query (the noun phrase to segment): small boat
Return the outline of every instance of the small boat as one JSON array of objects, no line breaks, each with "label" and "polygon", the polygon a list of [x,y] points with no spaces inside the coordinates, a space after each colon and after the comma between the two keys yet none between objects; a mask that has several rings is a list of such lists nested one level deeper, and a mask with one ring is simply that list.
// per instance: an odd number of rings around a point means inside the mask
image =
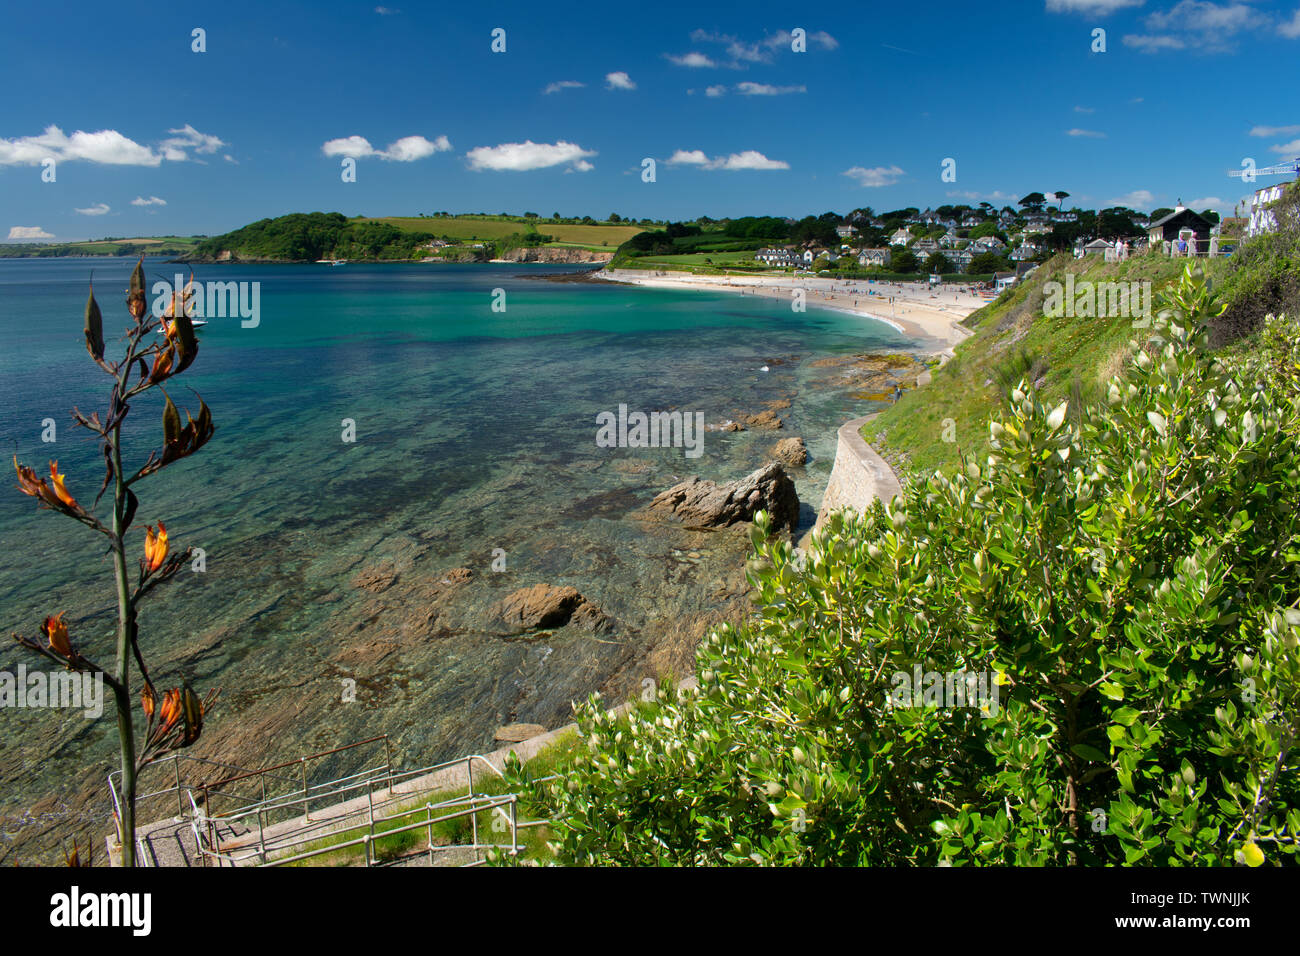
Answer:
[{"label": "small boat", "polygon": [[[200,318],[191,318],[191,324],[196,330],[208,324],[208,320]],[[157,334],[165,336],[168,323],[166,318],[160,320],[159,328],[156,330]]]}]

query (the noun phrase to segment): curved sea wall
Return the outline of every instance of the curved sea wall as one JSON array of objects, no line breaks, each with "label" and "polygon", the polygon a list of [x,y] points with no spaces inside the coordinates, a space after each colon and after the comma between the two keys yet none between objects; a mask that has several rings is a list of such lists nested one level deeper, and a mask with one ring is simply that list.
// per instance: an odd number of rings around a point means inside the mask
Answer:
[{"label": "curved sea wall", "polygon": [[874,414],[850,420],[838,429],[837,449],[832,471],[813,531],[821,527],[830,513],[846,508],[862,511],[877,497],[887,502],[901,492],[901,485],[891,466],[863,440],[859,432],[861,426],[874,418]]}]

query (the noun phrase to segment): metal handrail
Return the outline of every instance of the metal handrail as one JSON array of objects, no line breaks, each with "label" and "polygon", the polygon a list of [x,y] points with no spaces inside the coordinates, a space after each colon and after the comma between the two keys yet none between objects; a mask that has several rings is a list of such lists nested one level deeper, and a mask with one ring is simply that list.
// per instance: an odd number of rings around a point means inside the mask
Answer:
[{"label": "metal handrail", "polygon": [[[267,853],[282,852],[318,839],[317,831],[326,826],[346,830],[356,828],[345,823],[353,817],[366,814],[372,840],[376,817],[373,784],[382,778],[378,773],[385,768],[371,768],[306,790],[257,801],[219,815],[211,815],[211,800],[205,798],[205,810],[200,810],[191,793],[196,843],[202,856],[236,865],[258,856],[263,864],[277,865],[358,845],[360,840],[347,841],[288,859],[268,860]],[[429,818],[417,824],[383,832],[380,837],[426,825],[431,829],[433,823],[472,815],[473,844],[431,848],[430,853],[447,849],[497,846],[478,843],[477,814],[487,811],[501,812],[500,807],[511,804],[512,853],[517,852],[519,823],[515,806],[518,798],[516,794],[492,795],[474,793],[473,769],[475,762],[485,764],[498,778],[505,779],[500,770],[482,755],[473,754],[394,775],[389,766],[387,775],[389,800],[379,802],[381,807],[398,800],[394,792],[395,785],[463,764],[466,769],[467,791],[465,795],[377,819],[383,822],[425,810]],[[267,814],[313,799],[312,789],[316,789],[314,800],[333,798],[335,805],[346,801],[338,798],[362,788],[366,788],[367,806],[333,817],[313,822],[308,814],[304,814],[303,826],[268,840],[265,823]],[[250,852],[241,857],[231,853],[223,853],[216,845],[214,826],[218,824],[229,826],[238,821],[256,816],[258,835],[256,843],[248,845]],[[432,810],[467,804],[467,808],[433,819]],[[200,827],[208,833],[208,839],[201,839]],[[367,866],[370,858],[367,848]],[[210,793],[211,785],[204,792]]]}]

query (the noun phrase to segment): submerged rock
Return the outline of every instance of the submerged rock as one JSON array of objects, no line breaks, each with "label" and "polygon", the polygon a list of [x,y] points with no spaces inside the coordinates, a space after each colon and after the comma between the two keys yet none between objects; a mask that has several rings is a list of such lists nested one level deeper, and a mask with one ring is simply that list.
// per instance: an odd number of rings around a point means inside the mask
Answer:
[{"label": "submerged rock", "polygon": [[749,427],[761,429],[770,429],[775,430],[783,427],[783,420],[777,415],[775,411],[770,408],[757,414],[747,416],[746,423]]},{"label": "submerged rock", "polygon": [[538,584],[512,593],[494,606],[493,613],[513,629],[522,631],[563,627],[570,624],[592,630],[602,630],[610,624],[609,618],[596,606],[571,586],[558,587],[546,584]]},{"label": "submerged rock", "polygon": [[693,477],[658,495],[644,512],[648,517],[677,519],[688,529],[716,529],[751,520],[757,511],[765,510],[772,514],[774,530],[793,529],[798,523],[799,503],[794,484],[779,462],[771,462],[744,478],[722,484]]},{"label": "submerged rock", "polygon": [[804,440],[800,437],[792,437],[778,441],[773,447],[770,452],[774,458],[785,464],[793,466],[803,466],[807,461],[809,456]]}]

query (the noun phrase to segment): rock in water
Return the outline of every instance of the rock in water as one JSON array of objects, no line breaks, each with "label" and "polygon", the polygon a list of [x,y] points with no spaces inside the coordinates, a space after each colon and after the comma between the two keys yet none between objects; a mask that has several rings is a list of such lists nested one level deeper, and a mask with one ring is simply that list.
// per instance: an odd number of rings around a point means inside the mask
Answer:
[{"label": "rock in water", "polygon": [[538,584],[511,593],[496,605],[493,613],[515,630],[528,630],[556,628],[571,624],[593,630],[604,630],[609,624],[609,618],[595,605],[570,586],[558,587],[546,584]]},{"label": "rock in water", "polygon": [[779,462],[793,466],[804,466],[808,459],[808,452],[804,440],[799,436],[779,440],[770,452]]},{"label": "rock in water", "polygon": [[652,517],[676,518],[689,529],[716,529],[751,520],[757,511],[766,509],[772,516],[772,530],[794,529],[798,523],[799,503],[793,482],[778,462],[771,462],[744,478],[723,484],[693,477],[658,495],[647,508],[647,514]]}]

